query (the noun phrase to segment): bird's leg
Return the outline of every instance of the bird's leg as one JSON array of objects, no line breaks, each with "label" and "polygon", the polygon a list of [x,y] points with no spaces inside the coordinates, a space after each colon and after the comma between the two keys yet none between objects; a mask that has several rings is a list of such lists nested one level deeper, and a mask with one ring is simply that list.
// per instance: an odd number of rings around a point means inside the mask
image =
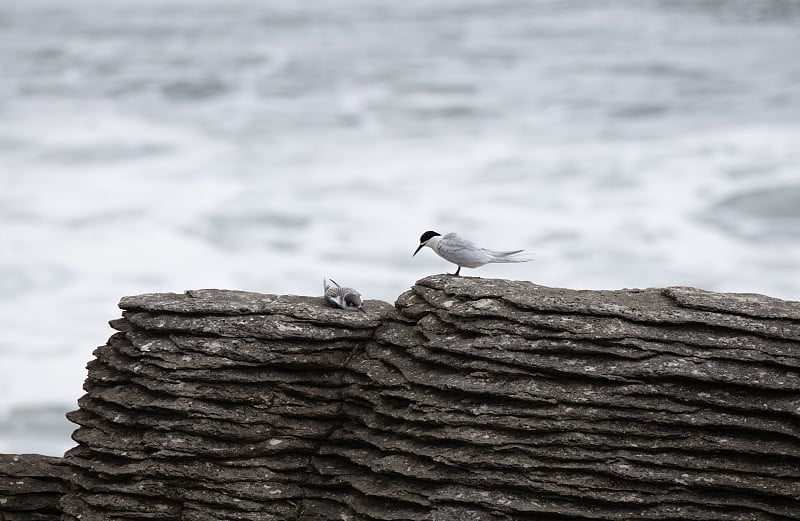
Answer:
[{"label": "bird's leg", "polygon": [[460,272],[460,270],[461,266],[459,265],[457,270],[456,271],[453,275],[455,276],[459,276]]}]

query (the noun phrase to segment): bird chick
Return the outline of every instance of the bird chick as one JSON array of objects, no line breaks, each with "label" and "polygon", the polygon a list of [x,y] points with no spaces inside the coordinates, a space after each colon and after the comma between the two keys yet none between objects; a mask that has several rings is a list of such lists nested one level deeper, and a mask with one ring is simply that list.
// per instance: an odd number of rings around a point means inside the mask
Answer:
[{"label": "bird chick", "polygon": [[366,313],[363,309],[363,301],[359,292],[352,288],[348,287],[341,287],[337,282],[332,279],[329,280],[336,286],[330,286],[327,280],[323,278],[324,290],[324,297],[327,303],[335,307],[348,310],[357,310]]}]

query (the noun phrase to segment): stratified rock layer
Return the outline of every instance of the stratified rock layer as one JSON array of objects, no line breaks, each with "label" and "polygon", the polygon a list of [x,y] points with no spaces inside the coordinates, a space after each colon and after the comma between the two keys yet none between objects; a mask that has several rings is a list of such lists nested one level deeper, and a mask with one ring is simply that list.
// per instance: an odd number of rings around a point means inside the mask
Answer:
[{"label": "stratified rock layer", "polygon": [[213,290],[123,298],[123,318],[111,323],[119,332],[95,352],[79,409],[68,416],[81,427],[73,435],[78,444],[65,458],[74,468],[71,491],[61,500],[66,519],[287,520],[715,519],[728,520],[797,519],[800,505],[800,305],[755,295],[725,295],[684,288],[619,291],[577,291],[547,288],[521,282],[435,275],[421,280],[393,306],[379,301],[365,302],[366,314],[325,307],[321,298],[280,296]]},{"label": "stratified rock layer", "polygon": [[0,521],[58,521],[61,517],[60,501],[66,489],[65,478],[69,471],[62,459],[33,454],[22,454],[18,455],[0,454]]}]

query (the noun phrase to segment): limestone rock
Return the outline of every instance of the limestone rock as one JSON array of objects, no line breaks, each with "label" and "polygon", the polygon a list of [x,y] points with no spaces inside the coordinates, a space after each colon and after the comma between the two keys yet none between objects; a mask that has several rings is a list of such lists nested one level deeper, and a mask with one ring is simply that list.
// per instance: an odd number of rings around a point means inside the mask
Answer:
[{"label": "limestone rock", "polygon": [[79,409],[71,414],[77,445],[63,459],[71,468],[61,505],[66,520],[152,519],[157,520],[438,520],[589,519],[794,520],[800,511],[800,303],[747,294],[722,294],[686,288],[604,291],[581,291],[543,287],[526,282],[435,275],[419,281],[393,305],[367,300],[364,314],[327,307],[321,298],[210,290],[122,298],[123,318],[111,322],[118,332],[94,352]]},{"label": "limestone rock", "polygon": [[12,455],[0,454],[0,521],[58,521],[61,517],[60,500],[66,489],[65,478],[70,471],[61,458],[50,457],[33,454]]}]

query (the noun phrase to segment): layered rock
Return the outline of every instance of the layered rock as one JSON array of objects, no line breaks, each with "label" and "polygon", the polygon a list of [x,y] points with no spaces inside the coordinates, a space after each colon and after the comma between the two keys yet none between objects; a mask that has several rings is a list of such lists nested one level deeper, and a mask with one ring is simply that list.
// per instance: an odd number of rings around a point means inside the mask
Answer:
[{"label": "layered rock", "polygon": [[123,298],[123,318],[111,323],[119,332],[94,353],[79,410],[68,416],[81,427],[73,435],[78,444],[65,458],[75,468],[62,504],[66,519],[262,520],[363,519],[497,520],[504,519],[797,519],[800,497],[800,305],[753,295],[723,295],[686,288],[610,291],[561,290],[508,281],[434,275],[420,281],[392,305],[367,300],[364,314],[326,307],[321,299],[213,290]]},{"label": "layered rock", "polygon": [[0,454],[0,521],[58,521],[61,517],[60,500],[66,489],[65,479],[69,471],[62,459],[33,454],[14,455]]}]

